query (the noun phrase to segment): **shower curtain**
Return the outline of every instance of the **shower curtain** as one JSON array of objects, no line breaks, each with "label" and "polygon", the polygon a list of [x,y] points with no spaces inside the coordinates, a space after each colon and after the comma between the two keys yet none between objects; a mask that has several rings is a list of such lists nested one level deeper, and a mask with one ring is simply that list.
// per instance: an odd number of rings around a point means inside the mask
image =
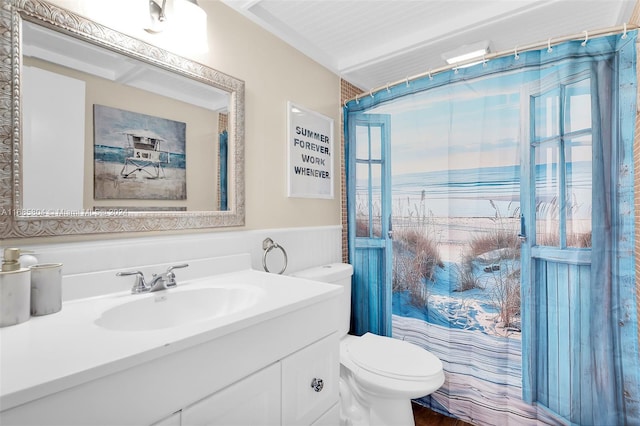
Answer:
[{"label": "shower curtain", "polygon": [[[350,261],[355,264],[353,322],[357,335],[369,331],[385,333],[379,326],[388,317],[393,337],[416,343],[438,356],[444,363],[446,382],[437,392],[417,401],[435,410],[480,425],[575,424],[605,426],[640,424],[640,356],[638,352],[638,313],[635,296],[633,168],[633,143],[636,114],[636,32],[579,41],[572,41],[418,79],[349,102],[345,107],[350,221]],[[363,261],[354,249],[360,238],[384,238],[384,203],[390,204],[389,230],[393,229],[391,279],[372,283],[371,277],[383,277],[381,262]],[[372,141],[388,149],[376,149],[387,158],[367,164],[390,164],[390,192],[373,167],[364,168],[361,153],[367,151],[371,160]],[[386,123],[387,129],[372,139],[371,132],[356,131],[355,124],[375,120]],[[392,303],[371,303],[371,299],[383,300],[386,291]]]}]

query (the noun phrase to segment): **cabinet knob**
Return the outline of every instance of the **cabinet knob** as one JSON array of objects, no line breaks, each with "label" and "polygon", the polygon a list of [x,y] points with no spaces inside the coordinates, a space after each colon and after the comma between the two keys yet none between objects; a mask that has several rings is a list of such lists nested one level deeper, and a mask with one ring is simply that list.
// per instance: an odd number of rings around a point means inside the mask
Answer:
[{"label": "cabinet knob", "polygon": [[323,389],[324,385],[323,381],[322,379],[314,378],[311,383],[311,387],[315,392],[319,392]]}]

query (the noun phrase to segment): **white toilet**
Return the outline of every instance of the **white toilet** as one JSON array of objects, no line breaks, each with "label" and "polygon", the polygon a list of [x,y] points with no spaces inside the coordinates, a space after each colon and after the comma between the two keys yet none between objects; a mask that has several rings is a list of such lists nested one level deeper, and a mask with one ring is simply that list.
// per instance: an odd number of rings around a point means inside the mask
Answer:
[{"label": "white toilet", "polygon": [[358,426],[362,425],[389,426],[414,426],[411,399],[428,395],[441,387],[444,382],[443,364],[436,356],[416,345],[388,337],[384,337],[369,333],[359,336],[348,335],[350,322],[352,265],[337,263],[304,270],[291,274],[297,277],[340,285],[344,286],[341,326],[340,359],[340,391],[341,425]]}]

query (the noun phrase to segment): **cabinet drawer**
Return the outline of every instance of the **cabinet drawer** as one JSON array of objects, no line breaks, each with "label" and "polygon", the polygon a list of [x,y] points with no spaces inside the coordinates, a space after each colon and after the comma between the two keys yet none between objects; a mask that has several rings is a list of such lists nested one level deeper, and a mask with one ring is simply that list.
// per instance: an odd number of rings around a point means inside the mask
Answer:
[{"label": "cabinet drawer", "polygon": [[338,402],[339,394],[339,341],[337,332],[326,337],[289,356],[282,361],[282,425],[310,425],[332,406]]}]

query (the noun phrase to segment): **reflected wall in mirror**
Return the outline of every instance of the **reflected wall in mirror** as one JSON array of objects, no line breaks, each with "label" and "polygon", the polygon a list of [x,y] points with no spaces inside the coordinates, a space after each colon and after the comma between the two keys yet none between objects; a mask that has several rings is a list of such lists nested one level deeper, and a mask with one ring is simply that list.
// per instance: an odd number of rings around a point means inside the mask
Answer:
[{"label": "reflected wall in mirror", "polygon": [[[43,1],[10,0],[2,12],[2,62],[2,89],[0,96],[2,144],[0,148],[0,190],[3,195],[0,208],[0,238],[116,232],[166,230],[244,225],[244,82],[235,78],[122,34]],[[170,126],[182,126],[179,132]]]}]

